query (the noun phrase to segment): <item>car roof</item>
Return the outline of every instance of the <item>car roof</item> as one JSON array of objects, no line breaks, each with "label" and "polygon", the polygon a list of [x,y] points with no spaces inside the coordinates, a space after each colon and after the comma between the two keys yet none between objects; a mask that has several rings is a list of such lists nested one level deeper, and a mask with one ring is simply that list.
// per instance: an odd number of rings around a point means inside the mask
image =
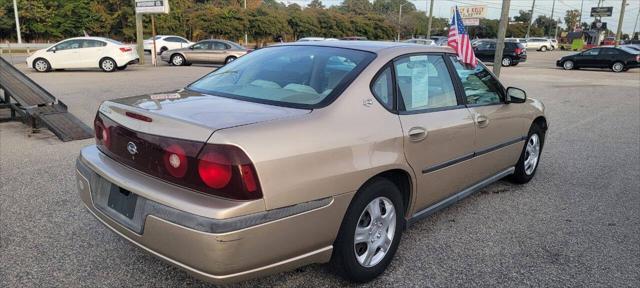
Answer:
[{"label": "car roof", "polygon": [[444,46],[433,46],[417,45],[413,43],[392,42],[376,41],[318,41],[314,42],[293,42],[274,45],[275,46],[315,46],[328,47],[352,49],[377,53],[389,49],[402,49],[407,48],[408,50],[412,50],[416,47],[424,47],[425,52],[445,52],[449,53],[454,52],[451,48]]},{"label": "car roof", "polygon": [[62,40],[62,41],[59,42],[70,40],[92,40],[109,41],[118,41],[109,38],[103,37],[89,36],[87,37],[74,37]]}]

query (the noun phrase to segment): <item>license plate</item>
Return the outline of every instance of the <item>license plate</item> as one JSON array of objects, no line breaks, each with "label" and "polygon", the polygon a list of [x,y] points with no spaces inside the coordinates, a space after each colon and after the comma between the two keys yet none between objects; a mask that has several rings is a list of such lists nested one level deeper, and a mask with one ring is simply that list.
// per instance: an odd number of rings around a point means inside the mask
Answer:
[{"label": "license plate", "polygon": [[125,189],[119,187],[115,185],[111,185],[111,187],[107,203],[108,207],[130,219],[132,219],[134,215],[137,201],[137,195]]}]

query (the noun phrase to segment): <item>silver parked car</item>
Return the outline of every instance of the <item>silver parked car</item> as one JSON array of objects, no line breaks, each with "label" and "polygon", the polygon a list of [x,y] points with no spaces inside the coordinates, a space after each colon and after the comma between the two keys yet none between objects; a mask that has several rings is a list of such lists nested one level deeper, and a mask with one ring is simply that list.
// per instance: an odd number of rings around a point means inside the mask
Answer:
[{"label": "silver parked car", "polygon": [[236,43],[225,40],[203,40],[185,48],[170,50],[163,52],[161,56],[161,60],[176,66],[189,65],[194,63],[213,64],[226,64],[248,53],[248,49]]},{"label": "silver parked car", "polygon": [[527,49],[536,50],[540,51],[545,52],[549,50],[552,50],[554,46],[551,41],[551,40],[544,38],[528,38],[526,39],[526,43],[525,45]]}]

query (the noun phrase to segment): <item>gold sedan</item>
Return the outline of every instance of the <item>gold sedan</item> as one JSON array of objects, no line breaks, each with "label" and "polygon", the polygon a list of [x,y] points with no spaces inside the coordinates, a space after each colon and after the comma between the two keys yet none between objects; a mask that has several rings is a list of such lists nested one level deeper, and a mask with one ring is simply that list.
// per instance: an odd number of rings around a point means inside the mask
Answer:
[{"label": "gold sedan", "polygon": [[77,162],[77,180],[81,199],[91,213],[113,231],[143,249],[208,281],[223,283],[257,277],[313,263],[331,262],[339,274],[355,282],[367,282],[382,273],[392,260],[405,227],[505,177],[516,183],[526,183],[535,176],[548,127],[543,104],[516,87],[506,88],[482,63],[474,68],[461,63],[451,48],[401,43],[357,41],[319,41],[270,46],[251,53],[207,75],[179,91],[125,98],[103,102],[95,118],[96,144],[82,149]]},{"label": "gold sedan", "polygon": [[161,54],[161,59],[166,62],[175,66],[179,66],[195,64],[227,64],[248,53],[250,51],[239,44],[225,40],[203,40],[185,48],[176,49],[165,51]]}]

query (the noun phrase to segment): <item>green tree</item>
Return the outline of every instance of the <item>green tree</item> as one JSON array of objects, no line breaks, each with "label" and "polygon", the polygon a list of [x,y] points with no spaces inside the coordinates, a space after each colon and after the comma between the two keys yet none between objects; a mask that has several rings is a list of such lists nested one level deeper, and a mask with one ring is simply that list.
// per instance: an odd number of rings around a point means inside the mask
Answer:
[{"label": "green tree", "polygon": [[569,31],[573,31],[578,27],[580,19],[580,11],[576,9],[574,10],[567,10],[564,17],[565,22]]},{"label": "green tree", "polygon": [[319,0],[312,0],[307,6],[307,8],[318,9],[324,9],[325,7],[321,1]]}]

